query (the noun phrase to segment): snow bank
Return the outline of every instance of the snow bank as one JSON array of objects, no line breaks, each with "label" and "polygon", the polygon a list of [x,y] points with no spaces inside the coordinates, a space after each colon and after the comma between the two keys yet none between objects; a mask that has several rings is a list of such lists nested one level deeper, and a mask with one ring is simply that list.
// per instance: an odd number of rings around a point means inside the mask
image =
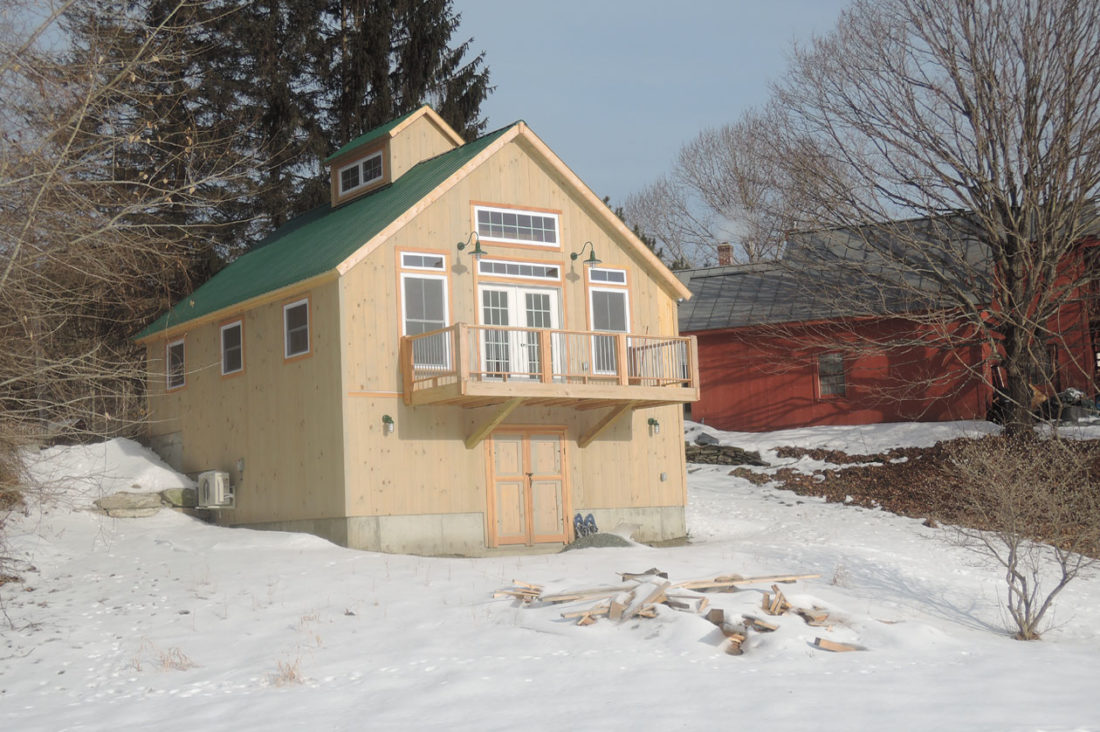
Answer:
[{"label": "snow bank", "polygon": [[154,493],[169,489],[194,487],[194,482],[166,465],[155,453],[130,439],[117,438],[105,442],[88,445],[51,447],[46,449],[29,451],[25,454],[27,470],[32,480],[50,496],[67,498],[88,506],[94,500],[117,492]]}]

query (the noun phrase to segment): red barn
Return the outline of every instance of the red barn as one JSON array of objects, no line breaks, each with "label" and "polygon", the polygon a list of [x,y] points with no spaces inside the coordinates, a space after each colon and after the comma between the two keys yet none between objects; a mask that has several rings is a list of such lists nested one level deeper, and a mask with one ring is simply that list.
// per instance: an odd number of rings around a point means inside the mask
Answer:
[{"label": "red barn", "polygon": [[[843,282],[844,263],[853,261],[850,239],[846,253],[816,270],[785,262],[730,265],[728,252],[720,252],[720,266],[677,273],[694,297],[680,305],[680,332],[698,337],[700,400],[691,406],[691,418],[723,430],[764,431],[813,425],[842,425],[886,422],[985,419],[991,407],[997,381],[996,354],[968,331],[964,319],[951,320],[933,298],[913,297],[928,284],[908,282],[905,287],[864,287],[865,267],[851,266],[852,277]],[[1052,336],[1044,346],[1044,373],[1035,376],[1035,382],[1047,384],[1046,391],[1059,391],[1072,386],[1091,396],[1097,360],[1087,298],[1074,298],[1049,325]]]}]

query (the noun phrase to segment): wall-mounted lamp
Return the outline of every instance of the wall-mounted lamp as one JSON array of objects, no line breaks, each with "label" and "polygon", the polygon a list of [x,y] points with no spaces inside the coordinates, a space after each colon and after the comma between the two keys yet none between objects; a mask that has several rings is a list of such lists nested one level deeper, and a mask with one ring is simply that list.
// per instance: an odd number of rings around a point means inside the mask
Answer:
[{"label": "wall-mounted lamp", "polygon": [[650,417],[647,422],[651,435],[658,435],[660,432],[660,426],[659,422],[656,418]]},{"label": "wall-mounted lamp", "polygon": [[460,252],[463,251],[473,242],[474,246],[473,250],[469,252],[470,256],[477,261],[487,253],[480,247],[480,239],[478,233],[475,231],[470,233],[470,234],[465,242],[460,242],[457,244],[457,248]]},{"label": "wall-mounted lamp", "polygon": [[590,267],[596,265],[601,264],[602,260],[598,259],[594,251],[594,246],[591,241],[586,241],[579,252],[574,252],[570,254],[571,260],[575,261],[582,255],[586,247],[590,247],[590,254],[588,258],[584,260],[582,264]]},{"label": "wall-mounted lamp", "polygon": [[393,419],[390,415],[386,414],[382,416],[383,432],[386,434],[392,434],[395,428],[395,423]]}]

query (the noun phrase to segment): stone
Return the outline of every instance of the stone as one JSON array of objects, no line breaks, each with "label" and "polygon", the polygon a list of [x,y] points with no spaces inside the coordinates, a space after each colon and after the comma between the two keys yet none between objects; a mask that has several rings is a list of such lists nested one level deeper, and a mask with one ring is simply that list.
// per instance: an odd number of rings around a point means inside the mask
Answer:
[{"label": "stone", "polygon": [[719,445],[719,440],[708,433],[703,432],[696,436],[695,443],[702,446],[709,445]]},{"label": "stone", "polygon": [[124,508],[106,510],[108,516],[114,518],[142,518],[155,515],[160,509],[160,507],[155,508],[129,509]]},{"label": "stone", "polygon": [[160,494],[156,493],[141,493],[119,492],[99,499],[94,502],[97,507],[106,512],[109,516],[119,518],[139,518],[153,515],[163,506]]},{"label": "stone", "polygon": [[174,507],[194,508],[197,507],[197,491],[193,488],[177,488],[160,491],[160,495],[164,502]]}]

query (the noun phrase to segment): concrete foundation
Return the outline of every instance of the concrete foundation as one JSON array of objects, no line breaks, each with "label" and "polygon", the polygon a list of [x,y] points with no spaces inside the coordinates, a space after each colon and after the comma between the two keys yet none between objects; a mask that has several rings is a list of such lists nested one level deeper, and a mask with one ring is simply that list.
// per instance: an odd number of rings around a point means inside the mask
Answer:
[{"label": "concrete foundation", "polygon": [[[239,525],[244,528],[310,533],[339,545],[361,550],[433,556],[483,556],[487,554],[524,553],[533,549],[522,545],[490,549],[486,545],[486,529],[482,513],[374,516],[303,520]],[[636,526],[632,533],[633,539],[640,542],[664,541],[681,538],[687,534],[683,506],[664,507],[609,509],[577,509],[582,515],[593,514],[601,531],[611,532],[622,525]],[[539,545],[538,549],[544,550],[562,545]]]}]

